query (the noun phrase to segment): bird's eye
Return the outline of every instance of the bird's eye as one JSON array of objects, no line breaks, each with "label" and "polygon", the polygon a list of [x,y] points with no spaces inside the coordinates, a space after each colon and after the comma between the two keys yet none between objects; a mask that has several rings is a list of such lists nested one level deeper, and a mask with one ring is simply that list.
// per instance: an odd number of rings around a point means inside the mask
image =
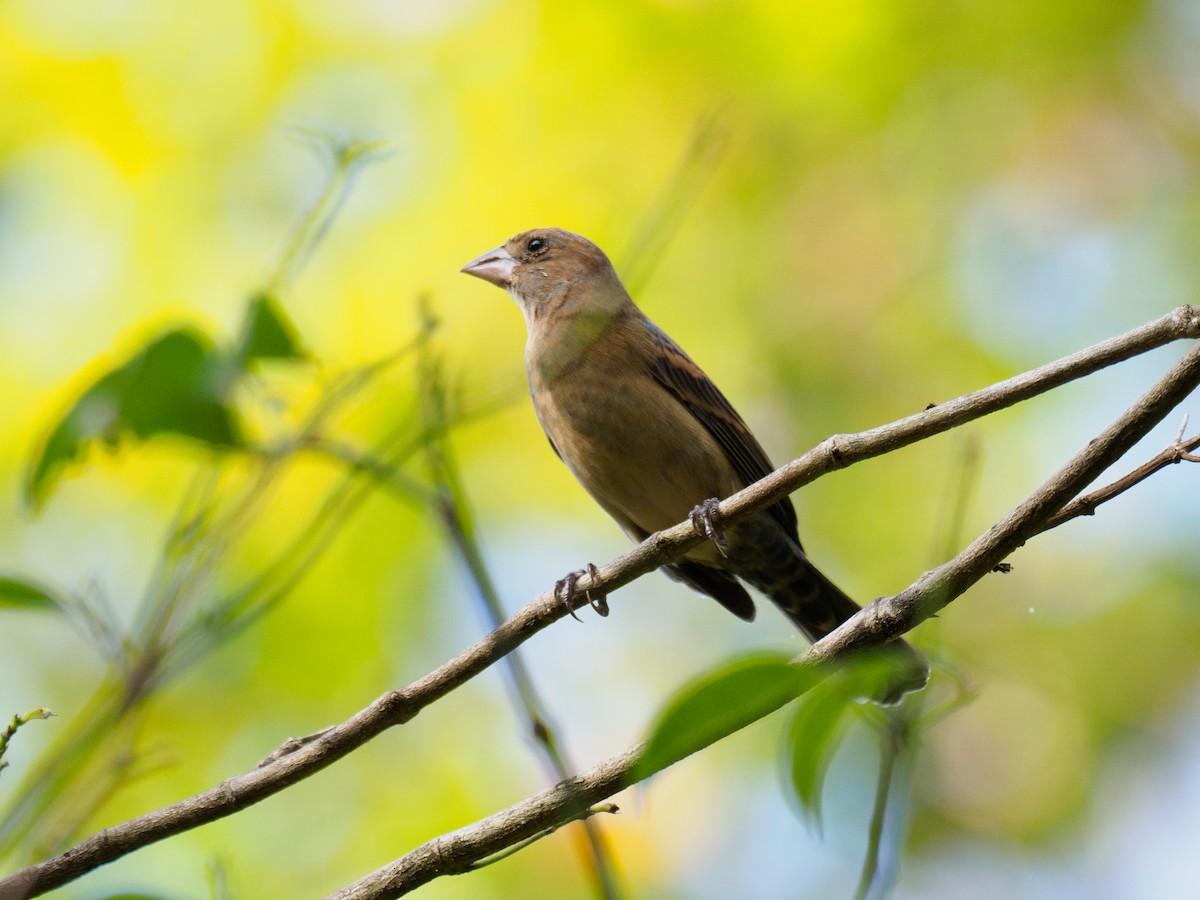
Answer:
[{"label": "bird's eye", "polygon": [[540,252],[546,248],[547,242],[544,238],[538,237],[532,237],[527,243],[526,248],[529,253],[536,253]]}]

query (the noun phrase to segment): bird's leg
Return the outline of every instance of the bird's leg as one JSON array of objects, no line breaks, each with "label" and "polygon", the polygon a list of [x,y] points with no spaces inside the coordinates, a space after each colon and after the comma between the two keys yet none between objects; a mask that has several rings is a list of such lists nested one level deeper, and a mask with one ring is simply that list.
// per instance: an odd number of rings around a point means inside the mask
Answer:
[{"label": "bird's leg", "polygon": [[726,536],[717,498],[711,498],[704,501],[692,510],[689,517],[695,531],[702,536],[707,537],[722,557],[728,557],[729,542]]},{"label": "bird's leg", "polygon": [[[576,614],[574,608],[574,601],[576,590],[576,584],[579,578],[586,573],[594,580],[598,577],[598,568],[592,563],[588,563],[586,568],[569,573],[557,582],[554,589],[554,594],[566,607],[570,615],[578,621],[582,621]],[[585,595],[589,604],[599,616],[606,617],[609,613],[606,595],[597,591],[594,598],[592,591],[586,591]]]}]

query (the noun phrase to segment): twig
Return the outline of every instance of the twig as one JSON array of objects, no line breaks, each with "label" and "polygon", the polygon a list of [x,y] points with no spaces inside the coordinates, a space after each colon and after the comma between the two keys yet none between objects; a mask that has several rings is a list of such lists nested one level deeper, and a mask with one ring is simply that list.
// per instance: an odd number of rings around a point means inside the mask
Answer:
[{"label": "twig", "polygon": [[9,764],[3,761],[3,757],[11,740],[20,728],[32,721],[40,719],[45,719],[55,715],[47,708],[35,708],[23,714],[15,714],[4,730],[0,732],[0,771]]},{"label": "twig", "polygon": [[[553,834],[558,830],[558,826],[553,826],[495,854],[472,864],[470,870],[478,870],[494,864],[508,858],[525,849],[540,840]],[[608,803],[591,807],[582,813],[577,821],[584,823],[592,821],[593,817],[601,813],[614,814],[619,813],[619,807],[615,804]]]},{"label": "twig", "polygon": [[[408,722],[424,708],[470,680],[514,648],[567,613],[552,591],[546,591],[498,628],[448,662],[402,690],[391,691],[305,747],[194,796],[97,833],[66,852],[25,869],[0,882],[0,900],[39,895],[138,848],[229,815],[274,794],[328,766],[392,726]],[[837,435],[719,505],[726,523],[735,524],[827,472],[895,450],[988,414],[1174,340],[1200,337],[1200,308],[1184,306],[1151,323],[1050,364],[884,426],[853,435]],[[898,596],[875,603],[812,647],[801,659],[807,664],[829,661],[884,637],[898,635],[946,605],[1033,534],[1033,528],[1063,505],[1165,415],[1171,406],[1161,397],[1138,403],[1149,410],[1130,422],[1130,412],[1115,423],[1129,439],[1106,432],[1084,451],[1092,464],[1071,463],[1001,522],[946,565],[927,573]],[[701,541],[689,520],[652,536],[580,582],[575,606],[586,604],[586,590],[611,592],[661,565],[674,561]],[[592,770],[574,796],[592,805],[623,787],[636,752],[631,751]],[[1200,381],[1197,346],[1155,388],[1176,403]],[[530,832],[522,823],[516,840],[564,819],[560,809],[547,812]],[[512,830],[515,824],[506,818],[502,830]],[[500,827],[490,818],[488,828]]]},{"label": "twig", "polygon": [[1185,441],[1181,439],[1181,432],[1174,442],[1151,459],[1128,474],[1104,487],[1074,500],[1044,523],[1042,530],[1049,530],[1077,517],[1094,515],[1096,508],[1118,496],[1167,466],[1183,461],[1200,462],[1200,457],[1189,452],[1200,447],[1200,433]]}]

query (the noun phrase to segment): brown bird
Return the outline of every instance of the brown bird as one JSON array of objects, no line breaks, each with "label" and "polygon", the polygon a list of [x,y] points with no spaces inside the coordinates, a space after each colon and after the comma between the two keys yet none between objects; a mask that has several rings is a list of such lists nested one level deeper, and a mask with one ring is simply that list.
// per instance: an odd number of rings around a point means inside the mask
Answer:
[{"label": "brown bird", "polygon": [[[795,509],[788,498],[725,531],[714,518],[718,498],[725,498],[772,472],[774,468],[758,441],[727,399],[691,358],[635,306],[606,255],[588,239],[562,229],[544,228],[523,232],[466,265],[462,271],[506,289],[522,309],[527,326],[526,369],[536,415],[554,450],[588,492],[635,542],[689,518],[712,539],[665,568],[670,576],[713,598],[744,621],[754,619],[755,605],[739,578],[766,594],[811,641],[823,637],[861,609],[809,561],[799,541]],[[893,671],[877,699],[888,704],[925,685],[929,670],[925,657],[901,639],[887,645]]]}]

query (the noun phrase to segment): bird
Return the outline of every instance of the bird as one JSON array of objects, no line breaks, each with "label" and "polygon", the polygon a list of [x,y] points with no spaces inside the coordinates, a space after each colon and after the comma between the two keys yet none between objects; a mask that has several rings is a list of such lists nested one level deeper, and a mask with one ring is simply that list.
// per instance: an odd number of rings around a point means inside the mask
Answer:
[{"label": "bird", "polygon": [[[742,620],[753,621],[757,608],[743,581],[767,596],[810,641],[819,640],[861,609],[808,559],[800,542],[796,510],[788,497],[725,530],[717,502],[768,475],[774,468],[758,440],[725,396],[685,351],[635,305],[606,254],[593,241],[561,228],[537,228],[520,233],[468,263],[461,271],[506,290],[521,308],[526,326],[525,367],[535,414],[553,450],[595,501],[636,542],[688,519],[709,539],[664,569],[669,576],[710,597]],[[901,638],[885,646],[889,674],[871,698],[888,706],[926,685],[930,667],[922,654]],[[559,583],[570,595],[580,571]]]}]

